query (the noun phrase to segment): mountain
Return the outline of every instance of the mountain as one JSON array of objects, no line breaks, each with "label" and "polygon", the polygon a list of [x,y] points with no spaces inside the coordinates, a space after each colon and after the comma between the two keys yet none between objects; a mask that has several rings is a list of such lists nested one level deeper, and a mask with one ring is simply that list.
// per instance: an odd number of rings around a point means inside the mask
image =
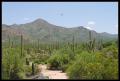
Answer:
[{"label": "mountain", "polygon": [[96,40],[101,40],[99,39],[106,40],[113,40],[119,38],[116,36],[118,36],[117,34],[113,35],[115,34],[104,33],[106,32],[102,33],[97,33],[96,31],[90,30],[86,28],[83,26],[75,27],[71,28],[67,28],[59,26],[58,26],[51,24],[44,20],[39,18],[39,19],[36,20],[32,22],[24,24],[21,24],[17,25],[19,24],[8,25],[2,24],[2,40],[3,42],[8,40],[8,36],[12,39],[17,40],[17,42],[20,38],[21,33],[22,34],[25,41],[28,42],[28,41],[30,42],[35,40],[36,42],[38,39],[42,42],[53,42],[58,41],[65,42],[72,41],[74,35],[74,37],[76,42],[81,42],[85,41],[84,42],[89,40],[89,31],[91,31],[92,35],[92,37],[96,38]]}]

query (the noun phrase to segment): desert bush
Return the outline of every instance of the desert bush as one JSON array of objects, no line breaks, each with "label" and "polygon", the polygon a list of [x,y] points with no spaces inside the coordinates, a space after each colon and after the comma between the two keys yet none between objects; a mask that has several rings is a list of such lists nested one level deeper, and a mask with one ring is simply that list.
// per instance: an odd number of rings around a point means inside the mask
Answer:
[{"label": "desert bush", "polygon": [[66,64],[68,64],[69,60],[70,59],[68,54],[62,53],[64,52],[60,50],[58,51],[54,51],[52,55],[48,60],[47,62],[49,67],[49,69],[63,69],[63,66]]},{"label": "desert bush", "polygon": [[67,71],[66,71],[70,79],[118,79],[118,63],[117,59],[110,58],[106,57],[102,54],[103,53],[98,51],[93,53],[83,52],[81,53],[76,56],[76,60],[74,60],[74,61],[67,69]]},{"label": "desert bush", "polygon": [[26,77],[28,77],[32,75],[32,69],[35,69],[34,70],[34,75],[38,73],[39,72],[39,68],[38,68],[37,64],[34,64],[34,68],[31,66],[33,65],[25,65],[26,69],[25,67],[25,71]]},{"label": "desert bush", "polygon": [[3,77],[1,78],[6,79],[19,79],[24,77],[20,75],[23,74],[24,76],[24,65],[23,67],[24,63],[24,59],[22,58],[20,58],[19,50],[20,52],[20,50],[16,48],[17,49],[11,48],[13,49],[8,48],[10,49],[5,49],[3,50],[2,61],[2,75]]},{"label": "desert bush", "polygon": [[113,44],[109,46],[108,47],[103,49],[102,52],[104,55],[104,56],[114,58],[116,58],[117,60],[118,56],[118,48]]}]

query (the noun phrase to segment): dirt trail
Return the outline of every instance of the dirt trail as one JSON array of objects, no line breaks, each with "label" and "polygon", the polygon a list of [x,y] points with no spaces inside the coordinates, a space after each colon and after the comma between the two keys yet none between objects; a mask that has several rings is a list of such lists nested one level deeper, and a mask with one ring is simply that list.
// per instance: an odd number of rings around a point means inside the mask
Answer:
[{"label": "dirt trail", "polygon": [[68,79],[67,75],[66,74],[66,73],[61,72],[63,71],[57,70],[48,70],[46,65],[41,65],[41,63],[38,67],[41,69],[41,73],[45,76],[48,76],[50,80],[51,79]]}]

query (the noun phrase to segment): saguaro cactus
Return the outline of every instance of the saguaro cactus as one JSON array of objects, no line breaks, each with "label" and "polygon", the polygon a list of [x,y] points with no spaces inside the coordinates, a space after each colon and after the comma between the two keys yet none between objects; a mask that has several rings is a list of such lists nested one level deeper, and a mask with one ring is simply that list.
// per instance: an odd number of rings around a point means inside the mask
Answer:
[{"label": "saguaro cactus", "polygon": [[11,47],[10,40],[10,36],[8,34],[8,39],[9,49]]},{"label": "saguaro cactus", "polygon": [[49,44],[49,53],[51,56],[51,44]]},{"label": "saguaro cactus", "polygon": [[32,63],[32,75],[34,75],[34,63]]},{"label": "saguaro cactus", "polygon": [[38,40],[38,51],[39,49],[39,38]]},{"label": "saguaro cactus", "polygon": [[89,48],[91,51],[92,43],[92,38],[91,31],[89,31],[89,47],[91,48]]},{"label": "saguaro cactus", "polygon": [[92,48],[91,46],[93,53],[95,50],[95,37],[92,41]]},{"label": "saguaro cactus", "polygon": [[72,44],[73,48],[72,46],[73,51],[73,53],[75,48],[74,41],[74,34],[73,37]]},{"label": "saguaro cactus", "polygon": [[23,56],[23,52],[22,54],[23,50],[23,36],[21,34],[21,57]]},{"label": "saguaro cactus", "polygon": [[92,37],[91,31],[89,31],[89,42],[85,45],[88,47],[86,47],[89,52],[91,51],[94,52],[95,50],[95,40],[96,42],[95,37],[93,40]]},{"label": "saguaro cactus", "polygon": [[39,51],[39,38],[38,40],[38,53]]},{"label": "saguaro cactus", "polygon": [[93,39],[92,38],[92,35],[90,30],[89,32],[89,40]]},{"label": "saguaro cactus", "polygon": [[101,39],[98,43],[99,45],[98,44],[98,48],[100,51],[103,47],[103,44]]}]

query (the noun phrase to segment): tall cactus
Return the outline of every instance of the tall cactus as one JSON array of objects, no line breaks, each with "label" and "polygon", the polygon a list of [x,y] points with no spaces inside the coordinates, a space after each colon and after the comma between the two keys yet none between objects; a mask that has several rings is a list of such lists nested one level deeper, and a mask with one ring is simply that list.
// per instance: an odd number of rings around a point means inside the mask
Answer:
[{"label": "tall cactus", "polygon": [[32,75],[36,74],[35,73],[34,70],[35,72],[34,63],[32,63],[32,64]]},{"label": "tall cactus", "polygon": [[89,32],[89,37],[90,43],[89,41],[90,46],[90,50],[91,50],[92,44],[92,35],[90,30]]},{"label": "tall cactus", "polygon": [[94,37],[92,40],[92,35],[90,30],[89,33],[89,41],[86,45],[87,50],[90,52],[94,52],[95,50],[95,41],[96,41]]},{"label": "tall cactus", "polygon": [[103,46],[102,39],[101,41],[100,39],[98,48],[100,51],[103,47],[102,44]]},{"label": "tall cactus", "polygon": [[11,46],[13,49],[13,42],[15,41],[11,41]]},{"label": "tall cactus", "polygon": [[49,53],[51,56],[51,45],[49,43]]},{"label": "tall cactus", "polygon": [[39,48],[40,50],[40,40],[38,38],[38,49],[37,47],[38,51],[36,52],[40,52]]},{"label": "tall cactus", "polygon": [[21,33],[21,58],[23,55],[23,37]]},{"label": "tall cactus", "polygon": [[73,53],[75,48],[74,41],[75,43],[74,38],[74,34],[73,37],[72,44],[73,48],[72,46],[73,51]]},{"label": "tall cactus", "polygon": [[92,41],[92,50],[94,53],[95,49],[95,37]]},{"label": "tall cactus", "polygon": [[92,38],[92,34],[90,30],[89,32],[89,40],[93,39]]},{"label": "tall cactus", "polygon": [[10,38],[10,36],[8,34],[8,44],[10,49],[11,46],[10,41],[11,43]]},{"label": "tall cactus", "polygon": [[39,49],[39,38],[38,40],[38,51]]}]

